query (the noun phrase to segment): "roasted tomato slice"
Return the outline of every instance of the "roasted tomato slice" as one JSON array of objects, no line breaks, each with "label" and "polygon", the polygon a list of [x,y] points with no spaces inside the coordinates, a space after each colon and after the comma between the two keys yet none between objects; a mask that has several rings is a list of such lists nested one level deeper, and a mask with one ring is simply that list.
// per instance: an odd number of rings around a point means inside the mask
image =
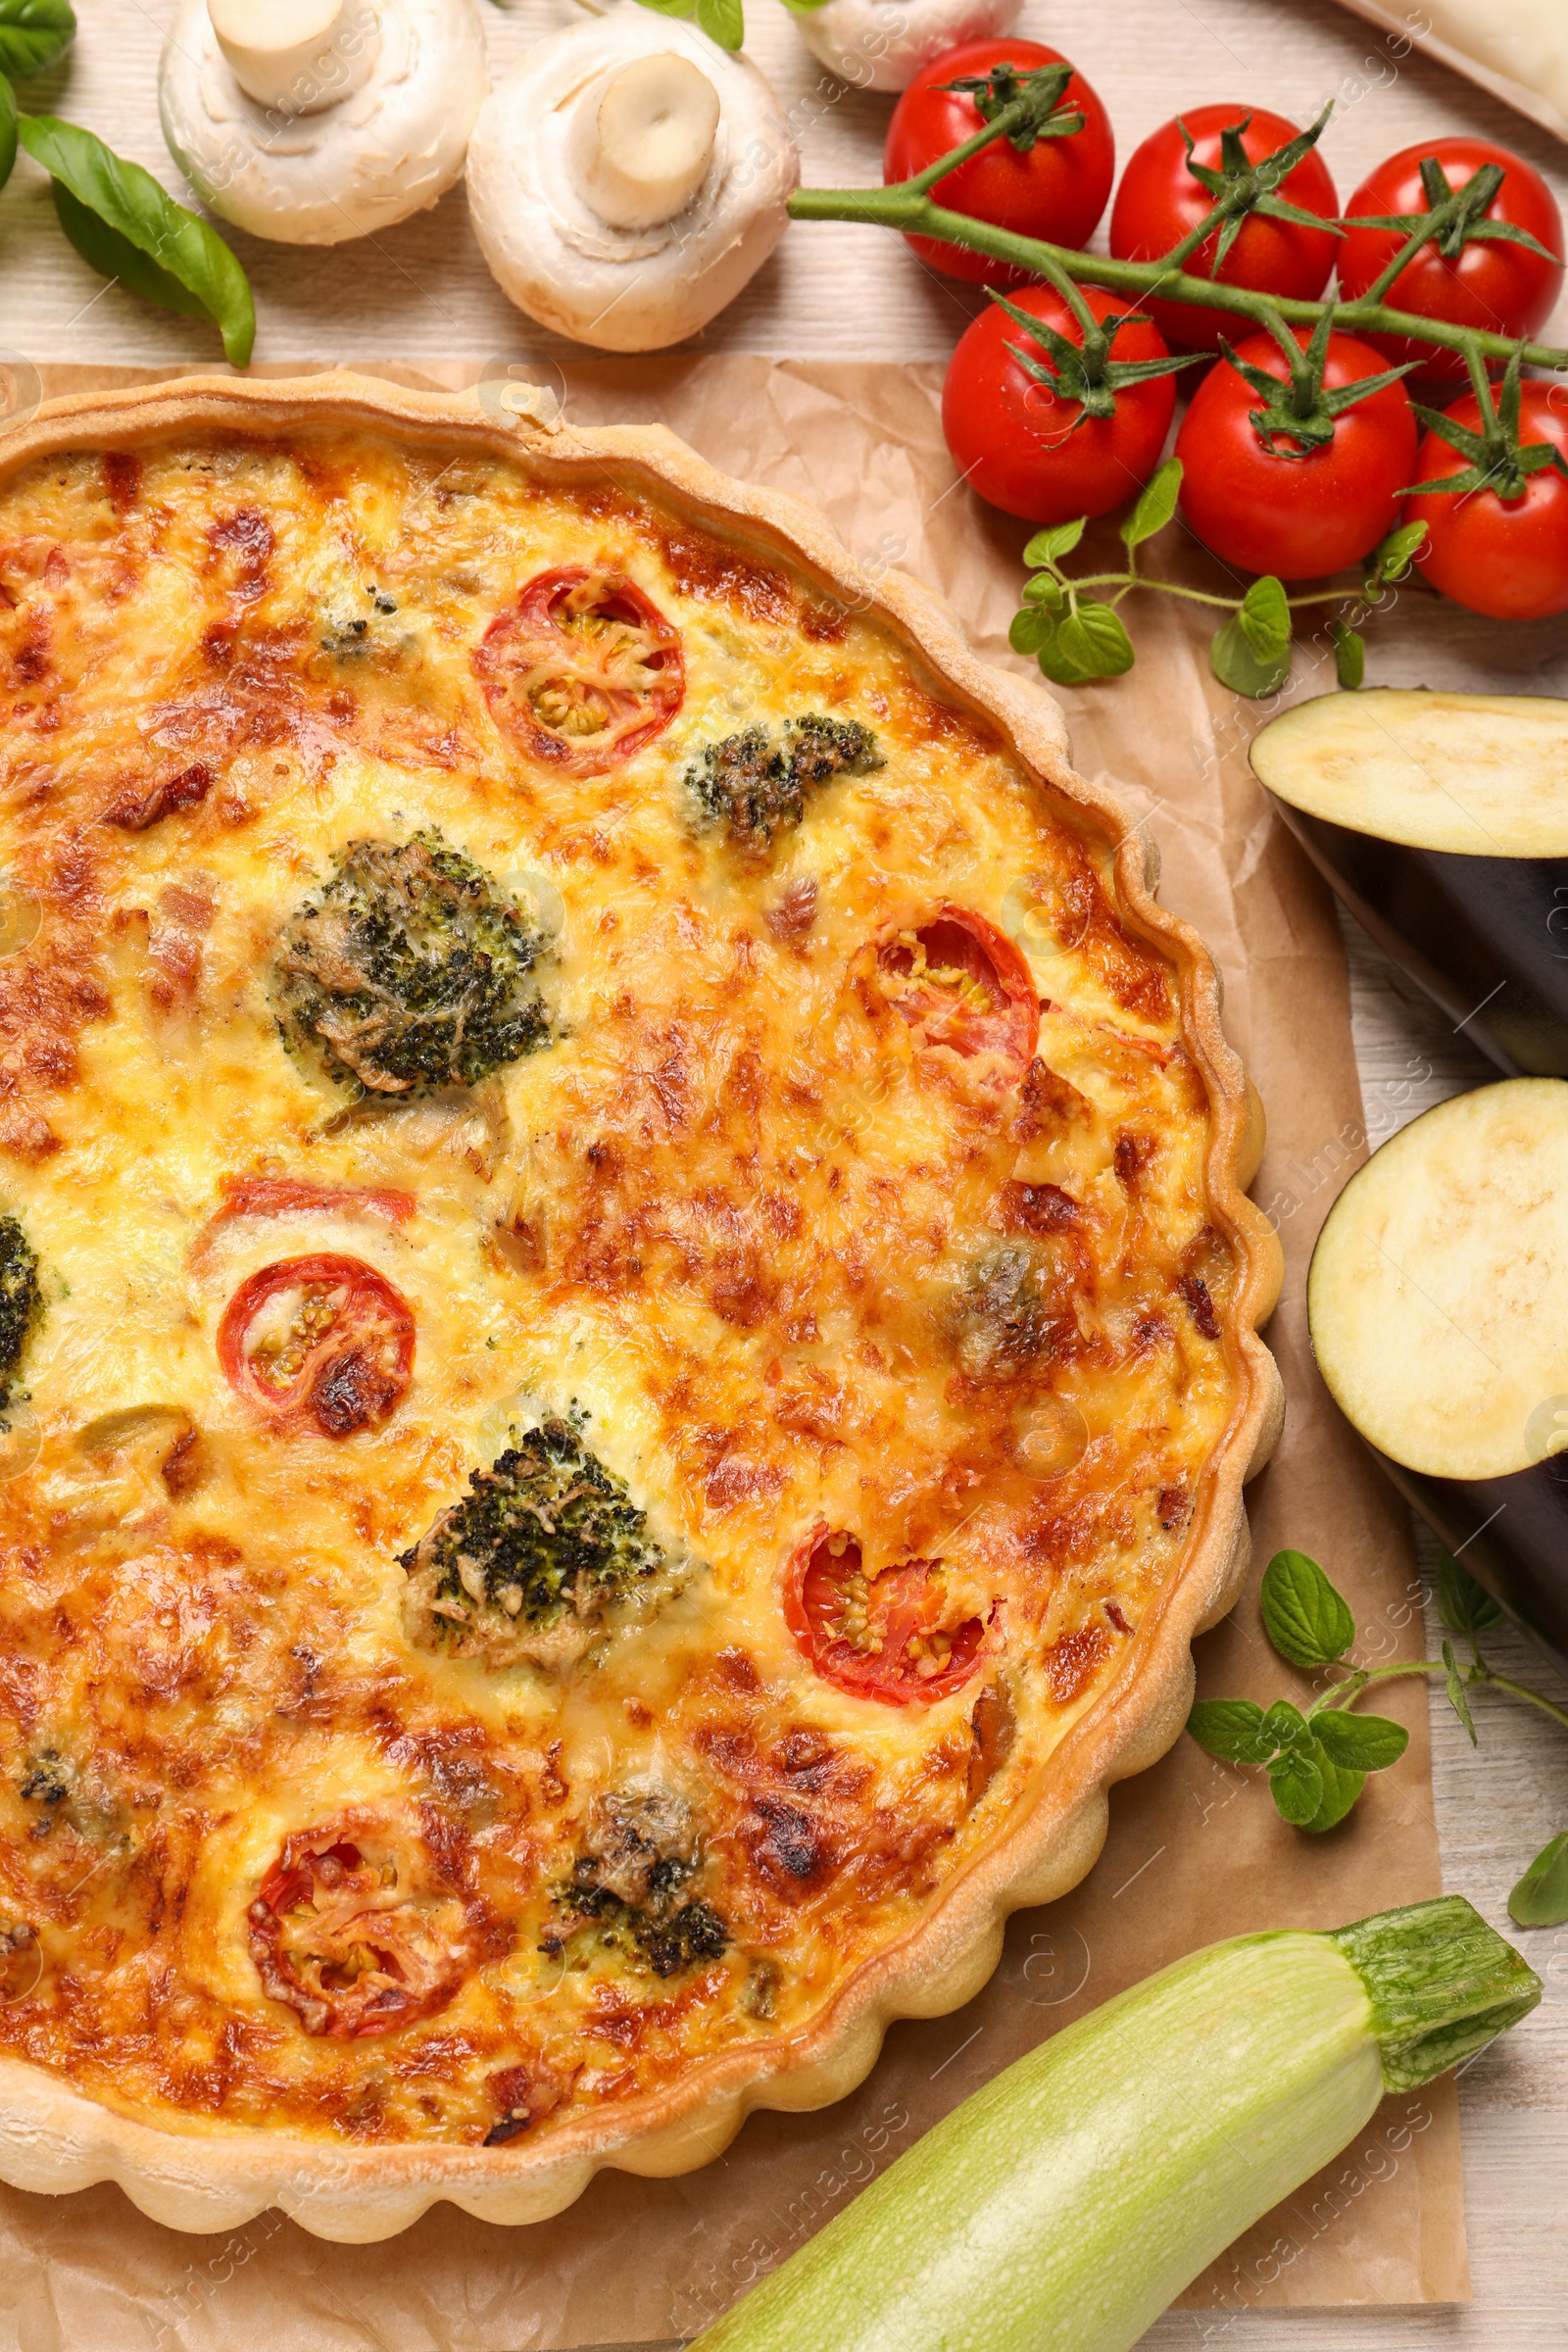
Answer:
[{"label": "roasted tomato slice", "polygon": [[1009,937],[982,914],[946,903],[936,917],[918,929],[891,928],[878,946],[878,971],[882,991],[927,1047],[946,1047],[964,1058],[995,1056],[998,1084],[1016,1084],[1034,1054],[1039,1028],[1039,1004],[1029,967]]},{"label": "roasted tomato slice", "polygon": [[539,574],[522,589],[516,608],[493,622],[474,656],[474,664],[495,719],[534,757],[570,766],[579,773],[597,773],[631,757],[671,722],[684,697],[684,672],[677,631],[642,591],[618,573],[565,566]]},{"label": "roasted tomato slice", "polygon": [[386,1420],[410,1386],[415,1349],[415,1322],[410,1306],[391,1283],[368,1263],[347,1255],[319,1254],[273,1262],[251,1275],[228,1301],[218,1332],[218,1349],[223,1372],[236,1393],[282,1424],[313,1427],[321,1435],[340,1439]]},{"label": "roasted tomato slice", "polygon": [[468,1907],[460,1896],[431,1885],[401,1843],[361,1830],[328,1827],[291,1834],[248,1911],[250,1949],[269,1996],[296,2010],[307,2034],[351,2039],[391,2031],[433,2013],[452,1999],[475,1957]]},{"label": "roasted tomato slice", "polygon": [[853,1538],[817,1526],[796,1551],[786,1576],[785,1618],[802,1652],[822,1680],[847,1692],[890,1704],[931,1703],[960,1689],[976,1671],[985,1634],[984,1620],[973,1616],[953,1623],[939,1562],[917,1559],[868,1578],[863,1571],[860,1546]]}]

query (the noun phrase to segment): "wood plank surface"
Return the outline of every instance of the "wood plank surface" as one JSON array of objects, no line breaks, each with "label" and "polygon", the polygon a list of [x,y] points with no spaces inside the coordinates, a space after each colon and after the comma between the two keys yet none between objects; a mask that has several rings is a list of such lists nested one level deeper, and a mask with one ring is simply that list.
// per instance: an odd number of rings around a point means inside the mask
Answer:
[{"label": "wood plank surface", "polygon": [[[1486,131],[1534,160],[1568,204],[1568,150],[1419,54],[1397,59],[1369,27],[1323,0],[1026,0],[1019,28],[1072,55],[1110,105],[1122,153],[1182,105],[1234,97],[1306,119],[1331,96],[1339,105],[1322,144],[1343,197],[1380,156],[1436,130]],[[1547,1982],[1544,2007],[1523,2030],[1474,2062],[1460,2083],[1474,2304],[1466,2308],[1281,2313],[1174,2314],[1145,2339],[1157,2352],[1222,2345],[1230,2352],[1561,2352],[1568,2343],[1568,1928],[1519,1937]],[[514,312],[488,278],[458,191],[433,212],[379,237],[314,254],[234,236],[257,292],[260,359],[526,359],[564,349]],[[883,232],[829,224],[792,228],[779,255],[696,348],[815,358],[941,359],[975,307],[974,297],[932,274]],[[1436,1806],[1447,1884],[1503,1925],[1506,1890],[1525,1861],[1568,1820],[1568,1740],[1544,1720],[1483,1698],[1475,1753],[1446,1706],[1434,1705]],[[24,157],[0,203],[0,346],[31,360],[188,364],[218,353],[208,329],[154,313],[98,279],[60,237],[43,175]],[[68,64],[23,93],[24,104],[87,123],[184,196],[158,130],[154,86],[170,0],[77,0],[82,35]],[[1431,1102],[1491,1074],[1358,937],[1348,937],[1368,1130],[1376,1141]],[[890,101],[846,88],[818,69],[774,0],[749,0],[752,51],[778,87],[801,138],[808,179],[821,183],[874,178]],[[516,0],[484,11],[494,66],[502,71],[540,33],[571,19],[569,0]],[[1495,1643],[1503,1671],[1550,1677],[1519,1641]],[[1558,340],[1568,339],[1568,304],[1558,310]]]}]

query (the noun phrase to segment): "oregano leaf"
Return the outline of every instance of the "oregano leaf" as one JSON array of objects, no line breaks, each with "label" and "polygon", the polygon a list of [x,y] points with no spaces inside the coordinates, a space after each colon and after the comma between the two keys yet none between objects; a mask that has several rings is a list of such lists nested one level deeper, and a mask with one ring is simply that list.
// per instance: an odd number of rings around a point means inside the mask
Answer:
[{"label": "oregano leaf", "polygon": [[1037,658],[1042,672],[1054,684],[1075,685],[1084,683],[1095,674],[1072,660],[1063,650],[1059,642],[1058,622],[1053,617],[1050,633],[1041,644]]},{"label": "oregano leaf", "polygon": [[1190,1712],[1187,1728],[1197,1743],[1212,1756],[1233,1763],[1262,1763],[1273,1752],[1274,1742],[1262,1732],[1263,1710],[1253,1701],[1241,1699],[1198,1701]]},{"label": "oregano leaf", "polygon": [[1172,458],[1159,467],[1142,492],[1131,513],[1120,525],[1120,537],[1130,549],[1153,536],[1170,522],[1174,516],[1184,470],[1181,461]]},{"label": "oregano leaf", "polygon": [[1023,656],[1037,656],[1045,642],[1054,631],[1055,623],[1053,613],[1039,606],[1029,605],[1015,612],[1009,625],[1008,640],[1013,651]]},{"label": "oregano leaf", "polygon": [[1318,1809],[1311,1819],[1298,1825],[1310,1834],[1320,1834],[1337,1826],[1350,1811],[1361,1793],[1366,1776],[1364,1772],[1341,1766],[1318,1742],[1314,1758],[1322,1780],[1322,1794]]},{"label": "oregano leaf", "polygon": [[1511,1890],[1507,1902],[1508,1915],[1521,1927],[1556,1926],[1568,1920],[1568,1834],[1558,1834],[1537,1855]]},{"label": "oregano leaf", "polygon": [[1291,660],[1289,647],[1277,660],[1264,663],[1254,656],[1242,629],[1237,615],[1223,624],[1210,643],[1210,666],[1220,682],[1236,692],[1255,700],[1278,691],[1289,674]]},{"label": "oregano leaf", "polygon": [[1056,641],[1061,653],[1088,677],[1111,677],[1123,674],[1134,665],[1134,649],[1119,615],[1108,606],[1094,598],[1082,597],[1075,612],[1069,612],[1057,624]]},{"label": "oregano leaf", "polygon": [[1453,1555],[1445,1550],[1440,1552],[1438,1570],[1438,1601],[1440,1620],[1447,1630],[1464,1636],[1474,1642],[1479,1635],[1501,1624],[1504,1614],[1498,1603],[1483,1589]]},{"label": "oregano leaf", "polygon": [[1259,1598],[1264,1629],[1275,1650],[1291,1664],[1307,1670],[1340,1659],[1354,1640],[1355,1624],[1350,1609],[1320,1566],[1302,1551],[1282,1548],[1269,1562],[1263,1577]]},{"label": "oregano leaf", "polygon": [[1330,621],[1330,635],[1335,654],[1337,683],[1342,690],[1352,691],[1360,688],[1363,682],[1365,666],[1365,642],[1360,634],[1337,616]]},{"label": "oregano leaf", "polygon": [[1265,1712],[1262,1720],[1261,1734],[1280,1752],[1297,1751],[1309,1754],[1313,1736],[1301,1712],[1289,1700],[1281,1699],[1273,1702]]},{"label": "oregano leaf", "polygon": [[1077,547],[1086,528],[1087,516],[1040,530],[1031,538],[1023,552],[1023,563],[1028,569],[1040,569],[1051,565]]},{"label": "oregano leaf", "polygon": [[1446,1639],[1443,1643],[1442,1654],[1446,1671],[1446,1694],[1449,1702],[1468,1734],[1473,1746],[1478,1744],[1477,1734],[1464,1684],[1456,1664],[1451,1642]]},{"label": "oregano leaf", "polygon": [[1263,575],[1252,582],[1247,591],[1237,617],[1241,632],[1253,656],[1261,663],[1267,663],[1288,653],[1292,635],[1292,620],[1284,587],[1278,579],[1270,575]]},{"label": "oregano leaf", "polygon": [[1408,1745],[1408,1734],[1403,1726],[1388,1718],[1350,1713],[1330,1708],[1311,1718],[1311,1729],[1318,1742],[1337,1766],[1363,1774],[1384,1770],[1399,1760]]},{"label": "oregano leaf", "polygon": [[1276,1808],[1285,1820],[1295,1826],[1303,1828],[1316,1817],[1324,1800],[1324,1775],[1313,1753],[1292,1749],[1279,1754],[1268,1767],[1268,1777]]}]

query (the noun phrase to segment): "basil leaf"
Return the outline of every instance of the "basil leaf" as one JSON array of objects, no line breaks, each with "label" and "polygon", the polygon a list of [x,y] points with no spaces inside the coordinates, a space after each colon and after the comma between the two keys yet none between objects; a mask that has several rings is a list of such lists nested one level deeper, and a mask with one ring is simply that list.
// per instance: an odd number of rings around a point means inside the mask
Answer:
[{"label": "basil leaf", "polygon": [[1319,1742],[1315,1745],[1314,1758],[1321,1776],[1322,1793],[1318,1808],[1311,1819],[1298,1825],[1306,1832],[1320,1834],[1337,1826],[1349,1812],[1360,1795],[1366,1776],[1360,1770],[1348,1769],[1335,1761]]},{"label": "basil leaf", "polygon": [[18,112],[14,93],[8,80],[0,78],[0,189],[8,181],[15,165],[18,149]]},{"label": "basil leaf", "polygon": [[1265,1570],[1260,1592],[1260,1607],[1265,1631],[1275,1650],[1289,1662],[1305,1670],[1331,1662],[1342,1656],[1354,1640],[1355,1626],[1351,1610],[1318,1564],[1299,1550],[1284,1549],[1274,1555]]},{"label": "basil leaf", "polygon": [[1031,538],[1023,551],[1023,563],[1028,569],[1037,569],[1048,566],[1077,547],[1086,528],[1087,516],[1041,530]]},{"label": "basil leaf", "polygon": [[1312,1718],[1311,1728],[1318,1743],[1336,1765],[1362,1774],[1386,1769],[1400,1758],[1408,1745],[1408,1734],[1403,1726],[1390,1719],[1327,1709]]},{"label": "basil leaf", "polygon": [[697,0],[696,19],[700,28],[719,46],[730,51],[739,51],[744,41],[745,29],[742,0]]},{"label": "basil leaf", "polygon": [[1198,1701],[1191,1711],[1186,1728],[1199,1745],[1211,1755],[1236,1764],[1264,1762],[1276,1744],[1262,1733],[1263,1712],[1255,1702],[1242,1699]]},{"label": "basil leaf", "polygon": [[0,0],[0,74],[13,79],[27,79],[45,71],[65,54],[76,35],[76,21],[68,0]]},{"label": "basil leaf", "polygon": [[207,318],[206,306],[145,253],[74,197],[63,182],[55,180],[53,189],[57,214],[64,233],[81,257],[108,278],[119,280],[129,292],[156,305],[192,318]]},{"label": "basil leaf", "polygon": [[1568,1834],[1559,1834],[1537,1855],[1510,1892],[1507,1904],[1509,1916],[1523,1927],[1555,1926],[1568,1920]]},{"label": "basil leaf", "polygon": [[1119,616],[1110,607],[1094,598],[1080,598],[1076,612],[1068,612],[1057,624],[1056,641],[1061,653],[1088,677],[1110,677],[1124,674],[1135,662],[1134,649]]},{"label": "basil leaf", "polygon": [[1277,578],[1265,575],[1253,581],[1247,591],[1237,617],[1240,630],[1254,658],[1261,663],[1269,662],[1288,653],[1292,635],[1292,620],[1283,586]]},{"label": "basil leaf", "polygon": [[1131,513],[1120,525],[1120,536],[1129,549],[1153,536],[1167,525],[1174,516],[1184,470],[1182,463],[1173,457],[1159,467],[1140,496]]},{"label": "basil leaf", "polygon": [[1363,684],[1365,664],[1365,643],[1361,635],[1336,616],[1330,623],[1330,636],[1335,652],[1337,682],[1341,689],[1350,691],[1358,689]]},{"label": "basil leaf", "polygon": [[1303,1828],[1316,1817],[1324,1801],[1324,1776],[1313,1754],[1292,1749],[1275,1758],[1268,1768],[1269,1781],[1276,1807],[1283,1818],[1295,1826]]},{"label": "basil leaf", "polygon": [[[206,316],[220,328],[226,357],[238,368],[249,364],[255,336],[254,305],[245,272],[229,249],[206,222],[174,202],[145,169],[117,155],[90,132],[51,117],[23,115],[19,120],[20,140],[74,201],[60,210],[63,226],[75,243],[83,213],[91,214],[109,237],[90,229],[78,249],[95,268],[106,269],[111,258],[120,264],[109,272],[151,301],[170,301],[165,282],[172,279],[181,292],[171,305],[186,316]],[[137,263],[124,263],[127,245],[141,257]]]},{"label": "basil leaf", "polygon": [[1291,660],[1289,646],[1276,661],[1261,662],[1253,654],[1241,627],[1239,615],[1222,624],[1210,644],[1210,664],[1216,678],[1236,692],[1255,700],[1278,691],[1289,674]]},{"label": "basil leaf", "polygon": [[1438,1580],[1438,1600],[1441,1623],[1451,1632],[1466,1636],[1473,1642],[1479,1634],[1494,1628],[1503,1621],[1503,1612],[1498,1603],[1480,1586],[1451,1554],[1442,1550],[1439,1557]]}]

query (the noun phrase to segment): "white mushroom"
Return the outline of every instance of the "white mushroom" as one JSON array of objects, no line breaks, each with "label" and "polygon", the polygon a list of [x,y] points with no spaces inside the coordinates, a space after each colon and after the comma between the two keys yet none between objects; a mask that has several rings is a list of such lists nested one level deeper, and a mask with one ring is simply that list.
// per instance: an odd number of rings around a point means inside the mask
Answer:
[{"label": "white mushroom", "polygon": [[537,321],[598,348],[624,352],[663,348],[700,329],[734,297],[771,253],[786,223],[786,200],[800,178],[796,144],[770,87],[748,59],[727,54],[687,24],[626,0],[608,13],[550,35],[530,48],[485,104],[470,142],[466,180],[474,225],[490,269],[509,297]]},{"label": "white mushroom", "polygon": [[962,42],[1008,33],[1020,14],[1022,0],[827,0],[827,5],[793,17],[795,24],[814,56],[856,86],[885,91],[903,90],[927,64]]},{"label": "white mushroom", "polygon": [[477,0],[178,0],[160,68],[160,108],[166,142],[187,179],[216,214],[256,235],[295,244],[329,245],[384,228],[434,203],[457,178],[489,82]]}]

